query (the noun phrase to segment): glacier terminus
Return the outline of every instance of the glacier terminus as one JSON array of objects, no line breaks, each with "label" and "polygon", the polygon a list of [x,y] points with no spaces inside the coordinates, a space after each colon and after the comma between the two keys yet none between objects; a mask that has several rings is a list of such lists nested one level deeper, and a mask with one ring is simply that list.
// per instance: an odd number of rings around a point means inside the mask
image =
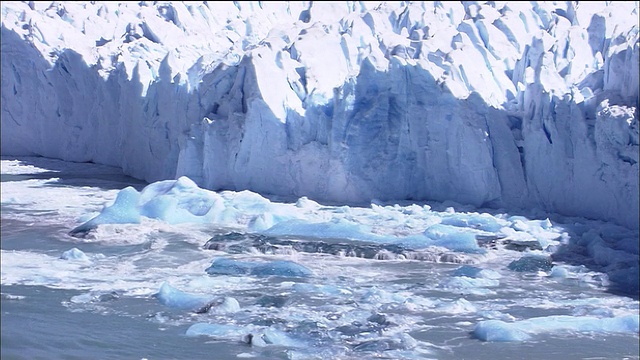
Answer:
[{"label": "glacier terminus", "polygon": [[639,1],[1,1],[0,176],[1,358],[58,359],[78,358],[149,359],[461,359],[640,359],[639,88]]}]

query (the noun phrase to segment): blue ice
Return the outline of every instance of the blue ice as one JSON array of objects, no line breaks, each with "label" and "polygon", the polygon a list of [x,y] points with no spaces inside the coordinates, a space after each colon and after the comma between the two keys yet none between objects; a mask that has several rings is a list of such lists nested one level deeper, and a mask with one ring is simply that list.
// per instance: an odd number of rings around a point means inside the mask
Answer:
[{"label": "blue ice", "polygon": [[288,261],[275,261],[263,264],[258,264],[254,266],[251,272],[251,275],[262,276],[273,276],[296,277],[308,277],[312,275],[311,270],[301,265],[294,262]]},{"label": "blue ice", "polygon": [[562,332],[567,331],[599,333],[611,332],[620,333],[638,333],[639,329],[639,316],[635,314],[625,316],[604,318],[561,315],[535,318],[512,322],[506,322],[499,320],[488,320],[479,322],[476,326],[473,332],[478,339],[485,341],[524,341],[530,339],[533,334]]},{"label": "blue ice", "polygon": [[220,196],[214,192],[199,188],[193,181],[188,178],[183,176],[175,180],[170,180],[160,181],[149,185],[142,190],[140,197],[141,208],[140,211],[142,215],[151,218],[159,219],[171,224],[184,223],[204,223],[214,221],[218,218],[225,208],[224,201]]},{"label": "blue ice", "polygon": [[309,223],[302,220],[295,219],[278,222],[272,227],[261,233],[271,236],[300,236],[320,238],[335,238],[357,240],[379,243],[395,244],[414,249],[421,249],[433,246],[445,247],[455,251],[470,252],[476,252],[483,251],[479,248],[475,237],[475,233],[456,226],[438,224],[430,226],[423,234],[403,237],[385,236],[372,233],[370,227],[342,219],[336,219],[328,222],[316,223]]},{"label": "blue ice", "polygon": [[100,214],[72,230],[72,234],[87,232],[101,224],[113,224],[140,223],[141,216],[161,220],[171,224],[184,223],[204,223],[229,221],[235,217],[235,213],[226,207],[224,199],[218,193],[199,188],[192,180],[183,176],[176,180],[168,180],[160,181],[147,185],[140,193],[132,187],[127,187],[119,192],[113,205],[104,208]]},{"label": "blue ice", "polygon": [[479,214],[477,213],[463,214],[459,213],[444,217],[441,221],[441,224],[459,227],[478,229],[480,230],[492,232],[498,232],[503,227],[508,225],[499,223],[497,218],[494,217],[489,214]]},{"label": "blue ice", "polygon": [[368,227],[343,219],[335,219],[329,222],[315,223],[311,223],[301,220],[293,219],[280,222],[263,232],[263,234],[273,236],[302,236],[320,238],[333,238],[370,241],[373,240],[383,241],[384,238],[371,233]]},{"label": "blue ice", "polygon": [[517,323],[509,323],[499,320],[486,320],[478,323],[475,327],[473,333],[475,337],[483,341],[508,342],[512,342],[529,340],[531,338],[529,334],[521,330]]},{"label": "blue ice", "polygon": [[249,275],[255,263],[246,262],[224,258],[216,258],[212,263],[210,267],[205,270],[208,274],[213,275]]},{"label": "blue ice", "polygon": [[280,261],[274,261],[263,263],[246,262],[225,258],[217,258],[212,263],[205,271],[211,275],[244,275],[267,276],[298,277],[309,277],[313,274],[311,270],[301,265],[294,262],[284,260]]},{"label": "blue ice", "polygon": [[158,293],[155,295],[162,304],[171,308],[186,310],[196,310],[210,303],[213,299],[209,296],[190,294],[182,291],[172,286],[166,282],[164,282],[161,287]]},{"label": "blue ice", "polygon": [[240,340],[243,336],[248,334],[249,330],[243,327],[238,326],[234,325],[220,324],[200,323],[195,323],[189,327],[186,331],[185,335],[190,336],[211,336],[211,337],[227,339],[236,337]]},{"label": "blue ice", "polygon": [[519,259],[511,262],[508,266],[509,269],[518,272],[527,272],[548,271],[552,269],[553,265],[552,260],[548,256],[538,255],[525,255]]},{"label": "blue ice", "polygon": [[135,224],[140,223],[141,216],[137,206],[140,198],[140,193],[132,187],[128,187],[119,191],[115,201],[112,205],[104,208],[97,216],[73,229],[70,234],[74,234],[87,232],[102,224],[122,224],[131,223]]},{"label": "blue ice", "polygon": [[436,224],[429,227],[424,231],[424,235],[432,240],[431,245],[440,246],[456,251],[469,252],[476,252],[480,251],[476,238],[476,234],[472,232],[456,226],[441,224]]}]

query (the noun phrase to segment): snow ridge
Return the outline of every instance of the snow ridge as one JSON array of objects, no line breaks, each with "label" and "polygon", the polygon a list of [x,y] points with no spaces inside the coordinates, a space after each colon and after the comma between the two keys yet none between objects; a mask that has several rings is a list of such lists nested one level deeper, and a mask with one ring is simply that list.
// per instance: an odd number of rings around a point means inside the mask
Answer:
[{"label": "snow ridge", "polygon": [[638,229],[638,2],[219,2],[142,2],[133,3],[89,2],[2,2],[2,155],[39,155],[73,161],[89,161],[121,167],[126,173],[149,182],[187,176],[208,189],[250,190],[259,192],[347,203],[364,203],[375,199],[450,200],[476,206],[515,208],[529,207],[610,221]]}]

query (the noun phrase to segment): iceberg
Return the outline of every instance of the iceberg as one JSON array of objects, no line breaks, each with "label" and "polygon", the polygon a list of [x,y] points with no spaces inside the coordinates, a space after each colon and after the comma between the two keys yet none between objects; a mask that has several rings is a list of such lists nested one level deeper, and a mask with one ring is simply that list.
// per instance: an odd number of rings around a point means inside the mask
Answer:
[{"label": "iceberg", "polygon": [[554,333],[568,331],[600,333],[607,332],[639,333],[639,316],[631,314],[617,317],[600,318],[587,316],[582,317],[576,316],[559,315],[535,318],[511,322],[506,322],[499,320],[488,320],[479,322],[474,329],[473,334],[479,339],[485,341],[497,341],[501,342],[520,341],[525,341],[531,339],[532,335],[543,333]]},{"label": "iceberg", "polygon": [[182,291],[172,286],[165,281],[161,286],[158,292],[154,295],[160,303],[171,308],[186,310],[195,310],[204,306],[213,300],[210,296],[190,294]]},{"label": "iceberg", "polygon": [[[149,182],[189,178],[204,189],[246,191],[352,204],[395,199],[446,201],[504,209],[531,208],[613,222],[635,229],[639,228],[638,161],[638,2],[575,3],[571,2],[489,2],[485,4],[462,2],[202,2],[140,2],[120,3],[96,2],[2,2],[2,34],[1,155],[38,156],[117,166],[127,174]],[[141,213],[173,221],[216,215],[203,212],[217,201],[203,198],[188,206],[161,197]],[[473,217],[443,222],[450,226],[470,225],[494,231],[496,224]],[[112,221],[137,221],[137,214],[113,214],[86,226]]]},{"label": "iceberg", "polygon": [[112,205],[104,207],[100,214],[71,230],[69,234],[76,236],[80,236],[88,232],[101,224],[114,224],[140,223],[140,212],[136,209],[140,196],[140,194],[132,187],[128,187],[119,191],[117,197]]},{"label": "iceberg", "polygon": [[294,262],[285,260],[277,261],[273,261],[262,263],[241,261],[224,258],[217,258],[212,263],[205,271],[211,275],[234,275],[238,276],[245,275],[252,275],[260,277],[272,276],[289,277],[309,277],[314,273],[309,269],[301,265]]}]

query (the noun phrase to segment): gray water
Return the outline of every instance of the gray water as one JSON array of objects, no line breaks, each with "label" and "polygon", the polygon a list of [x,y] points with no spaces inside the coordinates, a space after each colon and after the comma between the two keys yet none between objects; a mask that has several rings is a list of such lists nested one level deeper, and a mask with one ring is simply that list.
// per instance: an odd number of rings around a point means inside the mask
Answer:
[{"label": "gray water", "polygon": [[[509,272],[502,258],[463,256],[447,261],[349,258],[331,254],[305,253],[265,253],[250,250],[231,253],[203,248],[207,235],[225,234],[230,231],[213,225],[167,226],[160,229],[131,224],[107,228],[110,240],[101,240],[100,233],[85,240],[67,235],[77,223],[71,220],[79,213],[59,206],[22,205],[3,190],[1,233],[2,264],[1,331],[1,359],[287,359],[291,358],[390,359],[410,358],[453,359],[640,359],[638,333],[606,333],[569,331],[539,334],[527,342],[482,342],[472,335],[476,322],[492,317],[522,319],[545,316],[638,310],[638,300],[612,293],[597,272],[587,271],[584,276],[559,279],[537,275]],[[65,201],[63,194],[79,193],[94,196],[132,185],[140,189],[144,184],[122,176],[117,170],[88,164],[71,164],[42,159],[35,165],[53,168],[56,172],[2,176],[2,184],[59,178],[53,184],[29,183],[28,192],[46,191],[59,203]],[[309,279],[214,277],[203,271],[214,257],[222,255],[240,259],[292,259],[315,270],[318,276]],[[236,298],[242,310],[232,314],[203,313],[171,308],[160,303],[153,293],[164,280],[190,293],[209,285],[216,295]],[[187,328],[196,323],[225,323],[253,329],[257,327],[280,329],[303,343],[302,347],[275,345],[259,347],[251,344],[243,337],[186,336]],[[496,287],[451,288],[443,285],[465,261],[499,272],[503,276]],[[86,253],[103,255],[85,267],[71,267],[59,259],[60,255],[74,246]],[[294,291],[291,284],[327,285],[347,291],[343,293]],[[417,343],[407,345],[402,339],[407,334]],[[97,202],[83,210],[97,211]],[[53,188],[64,188],[65,193],[54,192]],[[342,244],[357,243],[338,238]]]}]

